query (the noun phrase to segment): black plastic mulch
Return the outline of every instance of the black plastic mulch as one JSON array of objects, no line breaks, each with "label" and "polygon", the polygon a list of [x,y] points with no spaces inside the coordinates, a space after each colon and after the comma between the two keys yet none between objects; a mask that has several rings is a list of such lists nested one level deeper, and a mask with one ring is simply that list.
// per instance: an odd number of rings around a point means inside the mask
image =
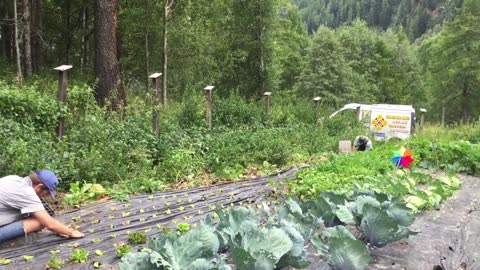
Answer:
[{"label": "black plastic mulch", "polygon": [[[128,241],[128,232],[143,231],[149,238],[162,233],[163,228],[175,229],[177,224],[181,222],[192,224],[198,223],[208,214],[213,215],[213,208],[220,209],[239,205],[255,207],[265,201],[272,200],[269,196],[272,190],[269,179],[278,180],[292,179],[299,168],[295,167],[270,176],[257,178],[249,180],[184,190],[134,196],[127,202],[110,201],[93,205],[75,212],[56,217],[63,222],[80,226],[79,229],[87,235],[81,239],[65,239],[48,232],[43,232],[30,236],[26,239],[20,239],[11,243],[2,243],[0,247],[0,257],[11,259],[11,263],[0,267],[0,269],[44,269],[49,259],[53,256],[49,251],[60,250],[55,256],[62,258],[65,262],[63,269],[94,269],[93,262],[98,261],[106,268],[116,268],[119,261],[114,244],[122,242],[132,246],[132,252],[140,249],[146,245],[131,245]],[[81,264],[70,262],[68,256],[76,248],[68,245],[78,243],[78,248],[84,248],[90,252],[88,262]],[[23,260],[24,255],[34,256],[33,260],[27,261]],[[104,252],[104,256],[97,256],[94,251],[99,249]],[[172,212],[167,215],[168,209]],[[78,221],[72,220],[79,217]]]},{"label": "black plastic mulch", "polygon": [[368,269],[387,269],[398,270],[402,269],[423,270],[480,270],[480,177],[462,176],[462,188],[451,198],[442,204],[439,210],[427,211],[419,214],[410,229],[420,233],[408,239],[389,244],[385,247],[374,250],[373,254],[374,260]]}]

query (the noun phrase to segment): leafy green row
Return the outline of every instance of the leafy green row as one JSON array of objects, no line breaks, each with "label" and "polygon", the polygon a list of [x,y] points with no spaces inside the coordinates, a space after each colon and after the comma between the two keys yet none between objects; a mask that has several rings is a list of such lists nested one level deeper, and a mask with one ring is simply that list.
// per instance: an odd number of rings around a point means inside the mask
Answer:
[{"label": "leafy green row", "polygon": [[389,175],[385,175],[381,177],[366,177],[360,181],[356,181],[353,185],[357,188],[362,188],[385,193],[391,194],[395,196],[403,198],[407,202],[407,206],[415,212],[428,209],[437,208],[440,203],[452,195],[455,190],[458,190],[461,184],[460,180],[454,176],[442,176],[435,179],[428,175],[421,173],[408,173],[399,169],[396,173]]},{"label": "leafy green row", "polygon": [[480,144],[474,144],[467,141],[452,141],[447,143],[443,143],[427,140],[417,140],[411,143],[421,159],[420,166],[426,168],[442,169],[448,171],[458,173],[460,172],[475,175],[480,175]]},{"label": "leafy green row", "polygon": [[[226,261],[234,263],[237,270],[249,269],[270,270],[285,267],[306,268],[309,264],[307,246],[311,242],[323,259],[327,260],[333,269],[364,269],[370,260],[370,256],[366,243],[375,247],[381,247],[390,242],[405,238],[414,233],[407,228],[414,220],[413,214],[403,201],[391,197],[387,194],[369,191],[357,191],[351,196],[331,192],[325,193],[315,199],[303,202],[290,199],[278,211],[265,206],[257,212],[252,209],[241,207],[226,211],[218,211],[219,222],[215,225],[210,218],[205,219],[200,226],[182,235],[170,234],[162,234],[156,239],[151,239],[145,251],[123,256],[120,269],[232,269]],[[353,237],[357,231],[360,239]],[[227,260],[227,255],[231,256],[231,261]]]}]

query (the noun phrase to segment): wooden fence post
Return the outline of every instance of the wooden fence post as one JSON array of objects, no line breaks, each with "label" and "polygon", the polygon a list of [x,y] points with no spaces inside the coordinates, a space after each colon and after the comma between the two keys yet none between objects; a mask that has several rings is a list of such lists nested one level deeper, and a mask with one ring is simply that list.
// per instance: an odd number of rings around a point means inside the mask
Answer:
[{"label": "wooden fence post", "polygon": [[159,108],[158,110],[159,104],[159,96],[160,98],[159,91],[159,77],[163,74],[161,73],[154,73],[148,77],[152,79],[152,83],[154,87],[153,104],[153,131],[154,135],[158,137],[160,132],[159,123]]},{"label": "wooden fence post", "polygon": [[204,89],[206,92],[206,116],[208,127],[211,131],[212,127],[212,91],[214,87],[209,85],[204,88]]},{"label": "wooden fence post", "polygon": [[424,129],[424,118],[425,114],[427,111],[426,109],[422,108],[420,110],[421,113],[420,118],[420,133],[423,133]]},{"label": "wooden fence post", "polygon": [[270,100],[271,92],[266,92],[264,93],[265,99],[265,124],[268,124],[269,117],[270,105]]},{"label": "wooden fence post", "polygon": [[320,97],[316,96],[318,97],[313,98],[313,100],[315,104],[315,108],[314,123],[316,124],[318,123],[319,109],[320,105],[321,97]]},{"label": "wooden fence post", "polygon": [[60,113],[59,121],[57,129],[57,136],[59,140],[62,140],[64,134],[65,128],[65,117],[64,113],[67,94],[67,85],[68,79],[67,74],[67,70],[71,69],[73,67],[70,65],[62,65],[55,68],[54,69],[54,70],[58,70],[59,77],[58,84],[58,99],[59,103]]}]

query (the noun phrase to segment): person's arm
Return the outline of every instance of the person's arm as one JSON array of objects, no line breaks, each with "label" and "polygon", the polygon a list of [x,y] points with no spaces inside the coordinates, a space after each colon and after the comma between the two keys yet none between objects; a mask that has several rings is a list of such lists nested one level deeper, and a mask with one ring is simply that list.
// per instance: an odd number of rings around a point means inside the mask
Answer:
[{"label": "person's arm", "polygon": [[37,211],[32,214],[32,215],[35,219],[39,221],[40,224],[49,230],[54,232],[64,237],[71,238],[79,238],[84,236],[84,234],[77,230],[68,227],[64,224],[57,220],[51,217],[45,210],[40,210],[42,211]]}]

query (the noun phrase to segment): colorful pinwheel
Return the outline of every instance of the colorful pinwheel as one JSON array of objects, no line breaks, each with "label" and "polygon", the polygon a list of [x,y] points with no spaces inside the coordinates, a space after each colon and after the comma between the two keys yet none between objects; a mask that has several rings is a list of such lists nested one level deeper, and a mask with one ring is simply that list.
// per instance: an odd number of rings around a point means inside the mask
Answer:
[{"label": "colorful pinwheel", "polygon": [[409,168],[410,162],[411,164],[414,160],[412,157],[412,150],[407,150],[403,147],[397,151],[393,151],[394,153],[394,157],[390,160],[396,164],[397,168],[400,168],[401,166],[404,168]]}]

